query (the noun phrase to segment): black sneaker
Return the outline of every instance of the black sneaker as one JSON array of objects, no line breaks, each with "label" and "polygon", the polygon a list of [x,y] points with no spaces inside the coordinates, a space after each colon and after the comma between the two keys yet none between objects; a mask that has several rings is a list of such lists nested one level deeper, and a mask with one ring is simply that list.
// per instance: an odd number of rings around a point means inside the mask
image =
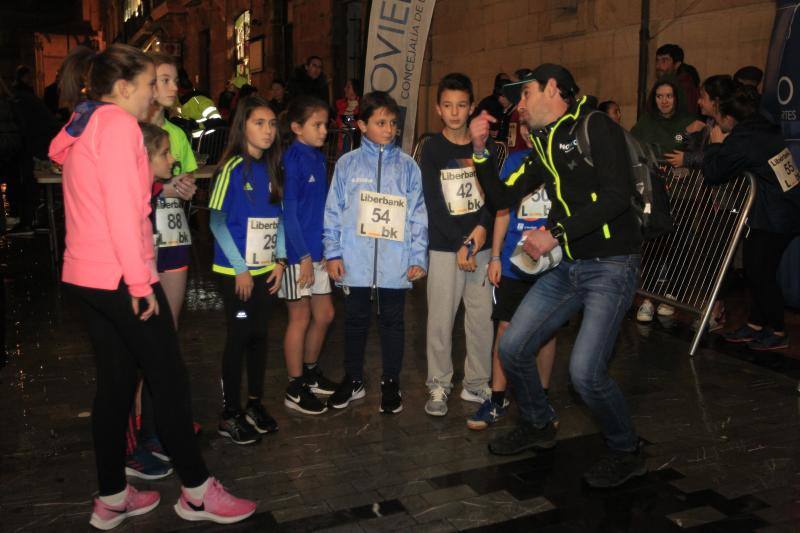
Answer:
[{"label": "black sneaker", "polygon": [[260,442],[261,438],[259,434],[256,430],[246,419],[244,413],[239,412],[231,416],[223,414],[220,420],[218,428],[218,433],[223,436],[230,438],[235,444],[244,445]]},{"label": "black sneaker", "polygon": [[634,452],[627,452],[611,451],[601,459],[584,474],[584,479],[588,485],[594,488],[610,488],[619,486],[634,477],[641,476],[647,473],[646,461],[639,448]]},{"label": "black sneaker", "polygon": [[556,444],[556,437],[557,430],[551,421],[541,429],[537,428],[531,423],[523,420],[519,420],[516,427],[511,431],[497,437],[490,442],[488,446],[490,453],[497,455],[514,455],[529,449],[548,449],[553,448]]},{"label": "black sneaker", "polygon": [[303,378],[305,382],[309,387],[312,393],[325,396],[333,394],[336,390],[337,384],[325,377],[319,365],[315,365],[313,368],[309,368],[304,365],[303,372]]},{"label": "black sneaker", "polygon": [[327,408],[324,403],[319,400],[310,390],[307,384],[303,383],[296,383],[300,380],[296,380],[290,384],[287,388],[284,401],[284,405],[289,408],[305,414],[314,415],[318,415],[326,412]]},{"label": "black sneaker", "polygon": [[402,395],[399,389],[399,384],[396,380],[389,377],[384,377],[381,382],[381,400],[380,413],[393,414],[399,413],[403,410],[402,399]]},{"label": "black sneaker", "polygon": [[275,432],[278,430],[278,425],[274,418],[269,414],[260,402],[253,402],[248,404],[245,414],[246,419],[254,428],[258,433],[263,434]]},{"label": "black sneaker", "polygon": [[337,409],[343,409],[347,407],[351,401],[361,399],[365,397],[365,390],[363,382],[354,380],[346,375],[344,380],[337,388],[333,394],[328,400],[328,405]]}]

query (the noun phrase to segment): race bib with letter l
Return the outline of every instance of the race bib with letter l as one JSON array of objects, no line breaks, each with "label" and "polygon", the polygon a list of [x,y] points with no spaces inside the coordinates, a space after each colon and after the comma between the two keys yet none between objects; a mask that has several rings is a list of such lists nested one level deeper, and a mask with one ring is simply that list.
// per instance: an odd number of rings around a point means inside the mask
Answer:
[{"label": "race bib with letter l", "polygon": [[516,217],[522,220],[529,221],[545,218],[549,215],[551,204],[543,185],[541,187],[529,195],[525,197],[519,207]]},{"label": "race bib with letter l", "polygon": [[156,226],[157,232],[155,236],[155,240],[157,248],[162,248],[191,245],[191,235],[189,226],[181,200],[177,198],[168,198],[158,197],[156,205]]},{"label": "race bib with letter l", "polygon": [[441,169],[440,176],[443,195],[450,214],[453,215],[462,215],[478,211],[483,205],[484,202],[483,193],[478,186],[474,167],[464,167],[455,169]]},{"label": "race bib with letter l", "polygon": [[365,237],[386,239],[400,242],[404,241],[404,235],[407,206],[407,199],[403,196],[384,194],[363,190],[358,192],[359,196],[359,206],[357,234]]},{"label": "race bib with letter l", "polygon": [[781,189],[786,192],[794,188],[800,180],[800,172],[791,155],[790,149],[786,148],[769,160],[769,164],[775,174]]},{"label": "race bib with letter l", "polygon": [[245,261],[248,267],[262,267],[273,263],[277,244],[277,238],[279,218],[260,218],[250,217],[247,222]]}]

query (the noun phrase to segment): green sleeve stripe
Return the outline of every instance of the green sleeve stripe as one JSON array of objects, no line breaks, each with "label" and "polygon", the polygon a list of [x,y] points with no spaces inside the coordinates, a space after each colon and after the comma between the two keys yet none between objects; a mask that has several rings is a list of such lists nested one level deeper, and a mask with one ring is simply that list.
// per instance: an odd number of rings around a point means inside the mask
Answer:
[{"label": "green sleeve stripe", "polygon": [[231,173],[236,166],[242,161],[242,157],[238,157],[231,158],[223,167],[220,173],[217,175],[209,204],[209,208],[219,210],[221,209],[226,195]]}]

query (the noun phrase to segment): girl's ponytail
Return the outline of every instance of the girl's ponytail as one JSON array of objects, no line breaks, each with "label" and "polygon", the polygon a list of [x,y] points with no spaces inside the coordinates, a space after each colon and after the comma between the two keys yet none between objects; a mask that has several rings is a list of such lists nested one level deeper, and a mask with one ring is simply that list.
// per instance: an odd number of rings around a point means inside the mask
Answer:
[{"label": "girl's ponytail", "polygon": [[64,61],[60,68],[59,85],[61,104],[71,110],[82,100],[86,98],[86,94],[88,83],[88,74],[93,60],[98,54],[93,50],[85,46],[78,46],[71,51]]}]

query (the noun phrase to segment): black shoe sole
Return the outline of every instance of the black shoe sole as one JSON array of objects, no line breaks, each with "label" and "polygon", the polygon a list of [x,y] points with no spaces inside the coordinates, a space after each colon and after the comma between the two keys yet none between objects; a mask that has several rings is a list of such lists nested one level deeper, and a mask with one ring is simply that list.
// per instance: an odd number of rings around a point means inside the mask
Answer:
[{"label": "black shoe sole", "polygon": [[258,443],[261,439],[259,437],[249,440],[236,440],[229,432],[222,430],[218,430],[218,434],[224,437],[228,438],[234,443],[238,445],[249,445]]},{"label": "black shoe sole", "polygon": [[264,429],[257,425],[254,419],[248,415],[246,415],[246,419],[260,435],[277,432],[279,428],[276,425],[274,428]]},{"label": "black shoe sole", "polygon": [[323,406],[322,410],[316,411],[309,410],[302,407],[298,404],[288,399],[284,399],[284,405],[288,408],[294,410],[303,414],[312,415],[320,415],[327,412],[328,408],[325,406]]},{"label": "black shoe sole", "polygon": [[519,454],[529,450],[548,450],[554,448],[558,442],[554,439],[553,441],[541,442],[528,444],[511,451],[498,451],[492,448],[492,444],[488,443],[488,451],[494,455],[503,456],[510,456]]},{"label": "black shoe sole", "polygon": [[618,487],[622,485],[633,478],[642,476],[648,474],[648,469],[646,465],[642,465],[640,468],[632,472],[621,480],[613,484],[608,484],[592,482],[584,476],[583,479],[586,484],[591,487],[597,489],[606,489]]}]

